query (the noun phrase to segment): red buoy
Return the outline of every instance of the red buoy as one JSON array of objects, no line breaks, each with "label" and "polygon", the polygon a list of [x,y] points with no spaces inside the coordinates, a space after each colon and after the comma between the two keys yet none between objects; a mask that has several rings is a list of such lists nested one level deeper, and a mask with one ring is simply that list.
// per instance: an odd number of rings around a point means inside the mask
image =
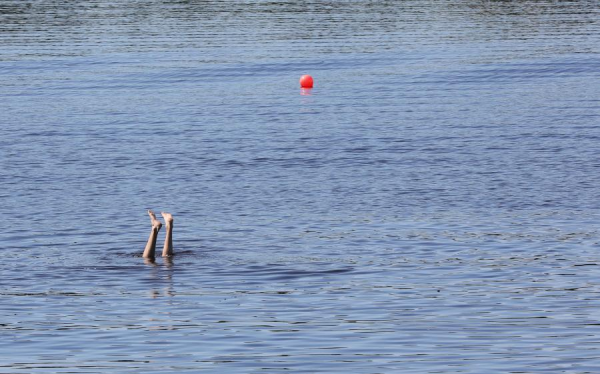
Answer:
[{"label": "red buoy", "polygon": [[301,88],[313,88],[313,78],[309,75],[303,75],[300,79],[300,84]]}]

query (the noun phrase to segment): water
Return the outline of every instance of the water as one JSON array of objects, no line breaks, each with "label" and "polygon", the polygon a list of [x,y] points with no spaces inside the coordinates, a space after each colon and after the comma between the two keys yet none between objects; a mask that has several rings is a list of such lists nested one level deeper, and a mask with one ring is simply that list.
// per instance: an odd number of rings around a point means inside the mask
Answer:
[{"label": "water", "polygon": [[[7,1],[0,2],[0,213],[4,219],[0,281],[0,373],[137,373],[142,372],[293,373],[591,373],[600,370],[599,234],[600,136],[600,9],[596,1],[229,1]],[[147,264],[139,257],[150,230],[148,208],[173,212],[176,257]],[[301,92],[297,79],[307,72],[315,77],[315,89]]]}]

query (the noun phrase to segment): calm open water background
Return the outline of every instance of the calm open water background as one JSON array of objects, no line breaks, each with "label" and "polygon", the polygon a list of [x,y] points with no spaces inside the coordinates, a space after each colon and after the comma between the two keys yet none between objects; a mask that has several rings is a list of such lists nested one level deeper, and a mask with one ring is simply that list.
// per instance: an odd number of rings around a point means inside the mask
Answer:
[{"label": "calm open water background", "polygon": [[[293,373],[596,373],[600,371],[600,8],[598,1],[160,1],[99,0],[89,1],[6,1],[0,1],[0,214],[4,220],[0,241],[0,373],[138,373],[145,372]],[[147,264],[139,257],[150,229],[146,208],[170,211],[175,215],[175,259]],[[315,89],[301,93],[297,79],[306,72],[315,76]]]}]

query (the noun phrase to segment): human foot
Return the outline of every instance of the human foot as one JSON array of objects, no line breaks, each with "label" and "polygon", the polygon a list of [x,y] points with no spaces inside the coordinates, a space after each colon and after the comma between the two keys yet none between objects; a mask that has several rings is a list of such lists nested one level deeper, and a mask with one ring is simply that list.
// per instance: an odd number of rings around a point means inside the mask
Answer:
[{"label": "human foot", "polygon": [[154,212],[152,210],[148,210],[148,215],[150,216],[152,225],[152,228],[157,230],[158,231],[162,227],[162,223],[159,221],[157,219]]},{"label": "human foot", "polygon": [[164,212],[161,212],[161,214],[163,217],[167,226],[168,226],[172,225],[173,221],[173,219],[172,214]]}]

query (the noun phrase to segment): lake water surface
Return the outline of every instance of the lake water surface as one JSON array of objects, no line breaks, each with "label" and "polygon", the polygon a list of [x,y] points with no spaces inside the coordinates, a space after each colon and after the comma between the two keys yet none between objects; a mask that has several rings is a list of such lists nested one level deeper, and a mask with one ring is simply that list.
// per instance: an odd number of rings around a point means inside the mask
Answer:
[{"label": "lake water surface", "polygon": [[[0,236],[0,373],[543,373],[600,373],[600,4],[596,1],[385,1],[138,0],[46,1],[0,0],[0,214],[5,221]],[[173,212],[176,257],[147,264],[139,257],[151,228],[146,209]],[[307,72],[315,78],[315,89],[301,91],[297,79]]]}]

